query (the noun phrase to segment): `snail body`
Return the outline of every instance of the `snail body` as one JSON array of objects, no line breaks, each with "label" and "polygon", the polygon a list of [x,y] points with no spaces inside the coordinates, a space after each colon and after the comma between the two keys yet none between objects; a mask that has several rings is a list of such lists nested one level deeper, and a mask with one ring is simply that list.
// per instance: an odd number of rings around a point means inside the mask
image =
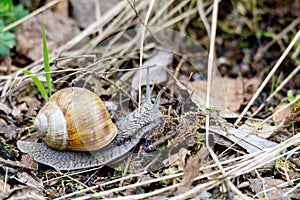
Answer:
[{"label": "snail body", "polygon": [[[96,95],[86,89],[73,87],[60,90],[54,94],[40,111],[37,116],[35,122],[36,129],[42,134],[43,143],[37,143],[22,141],[17,142],[18,147],[21,151],[30,155],[38,162],[48,165],[60,170],[70,170],[93,167],[107,164],[107,163],[120,157],[125,154],[136,145],[145,133],[158,126],[161,121],[162,115],[158,108],[158,101],[153,104],[148,101],[126,117],[114,124],[110,118],[109,114],[100,98]],[[53,125],[58,127],[52,127]]]}]

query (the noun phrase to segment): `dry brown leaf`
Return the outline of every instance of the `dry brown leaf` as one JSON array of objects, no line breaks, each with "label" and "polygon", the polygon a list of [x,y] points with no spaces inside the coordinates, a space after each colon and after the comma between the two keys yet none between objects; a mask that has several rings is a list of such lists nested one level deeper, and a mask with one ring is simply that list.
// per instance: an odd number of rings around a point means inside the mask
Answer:
[{"label": "dry brown leaf", "polygon": [[185,192],[190,189],[194,180],[199,174],[199,168],[205,164],[205,160],[208,154],[208,152],[206,148],[201,148],[197,153],[195,156],[191,157],[188,159],[184,169],[184,175],[180,185],[178,189],[178,193],[182,193]]},{"label": "dry brown leaf", "polygon": [[177,165],[179,170],[183,171],[182,170],[184,169],[186,156],[189,155],[190,155],[190,151],[184,148],[181,148],[178,153],[171,155],[169,158],[164,160],[163,163],[166,166],[172,166]]},{"label": "dry brown leaf", "polygon": [[[67,42],[77,34],[79,30],[75,25],[75,21],[63,14],[59,13],[55,13],[50,10],[48,10],[26,21],[16,28],[16,51],[21,55],[23,55],[33,60],[37,60],[41,58],[43,54],[42,47],[42,37],[41,33],[42,21],[44,20],[46,36],[47,38],[47,45],[49,53],[50,54],[60,46]],[[50,19],[52,20],[45,20]]]},{"label": "dry brown leaf", "polygon": [[[279,179],[275,179],[268,177],[265,178],[259,179],[260,178],[250,179],[248,180],[250,184],[251,189],[256,193],[259,198],[261,198],[265,197],[269,199],[275,200],[278,199],[286,199],[283,195],[287,192],[293,188],[291,187],[280,188],[279,185],[285,183],[285,181]],[[288,196],[294,198],[299,198],[300,196],[300,189],[296,189],[296,191],[295,191]],[[266,194],[262,191],[269,189],[271,188],[273,189],[269,191],[265,191],[267,196],[263,195]]]},{"label": "dry brown leaf", "polygon": [[30,187],[26,186],[20,186],[22,187],[17,187],[7,191],[5,193],[1,194],[0,198],[2,199],[13,200],[19,200],[23,199],[30,200],[45,200],[45,198],[42,193],[41,191],[40,191],[35,188]]},{"label": "dry brown leaf", "polygon": [[22,183],[27,185],[28,186],[35,188],[43,188],[43,184],[42,180],[35,176],[36,175],[29,174],[26,172],[18,172],[16,176],[13,176],[14,179]]},{"label": "dry brown leaf", "polygon": [[7,124],[7,123],[4,119],[0,118],[0,133],[4,134],[4,138],[7,139],[11,139],[16,137],[16,133],[17,127],[13,124]]},{"label": "dry brown leaf", "polygon": [[1,103],[0,101],[0,111],[2,111],[8,115],[12,112],[12,109],[5,103]]},{"label": "dry brown leaf", "polygon": [[[250,134],[252,134],[258,136],[262,138],[266,138],[266,139],[271,137],[272,136],[278,131],[279,127],[277,126],[273,126],[267,122],[265,123],[258,129],[256,127],[258,124],[251,120],[248,120],[237,129],[242,130]],[[254,131],[255,129],[255,133]]]},{"label": "dry brown leaf", "polygon": [[5,165],[10,166],[16,167],[29,169],[32,170],[37,170],[37,167],[34,168],[34,167],[27,166],[22,164],[22,163],[18,161],[14,161],[7,159],[3,159],[1,156],[0,159],[0,163]]},{"label": "dry brown leaf", "polygon": [[30,169],[37,170],[38,168],[38,163],[31,157],[27,154],[22,154],[22,157],[20,163],[21,164],[25,167],[29,168]]},{"label": "dry brown leaf", "polygon": [[289,107],[287,107],[279,112],[277,111],[288,104],[280,104],[276,106],[273,112],[274,113],[273,117],[273,121],[276,125],[280,125],[284,123],[286,119],[286,118],[291,112],[291,108]]},{"label": "dry brown leaf", "polygon": [[37,111],[39,107],[40,109],[41,102],[36,99],[35,97],[31,96],[25,96],[17,100],[20,102],[24,102],[26,104],[26,108],[25,109],[27,110],[23,110],[19,108],[21,111],[25,111],[27,116],[35,116],[37,115]]},{"label": "dry brown leaf", "polygon": [[244,98],[246,103],[248,103],[248,102],[253,96],[253,95],[257,90],[261,83],[261,78],[257,77],[252,77],[254,78],[248,79],[244,78],[243,80],[244,90],[243,88],[244,94]]},{"label": "dry brown leaf", "polygon": [[286,122],[285,120],[284,124],[287,125],[294,122],[300,122],[300,107],[295,107],[297,108],[293,108],[290,113],[287,117]]},{"label": "dry brown leaf", "polygon": [[[195,80],[197,81],[190,82],[188,85],[188,89],[194,92],[194,94],[192,97],[192,101],[198,105],[203,108],[205,107],[206,97],[207,85],[207,81],[205,80]],[[216,84],[212,84],[210,100],[211,101],[211,105],[215,107],[220,109],[224,109],[225,107],[225,96],[224,87],[219,85],[217,86]]]},{"label": "dry brown leaf", "polygon": [[[235,98],[231,97],[227,100],[226,97],[231,95],[233,94],[226,94],[225,91],[222,79],[221,77],[215,76],[213,80],[211,88],[210,101],[211,106],[215,107],[222,112],[219,114],[223,117],[229,117],[227,118],[237,117],[238,115],[234,113],[226,107],[226,105],[232,108],[236,109],[240,106],[242,95],[241,96],[241,91],[239,86],[238,85],[234,91],[234,92],[238,98],[234,97],[239,100],[231,100]],[[206,102],[207,80],[196,80],[196,81],[190,82],[188,83],[187,87],[188,93],[193,94],[191,98],[192,102],[196,104],[198,106],[205,109],[206,103]],[[234,81],[233,81],[229,79],[225,83],[229,86],[227,87],[232,87]],[[182,88],[182,85],[181,87],[182,89],[186,89],[187,88]],[[227,88],[228,93],[230,92]],[[232,104],[238,104],[236,105],[232,106],[234,105]],[[229,102],[232,101],[232,103]]]},{"label": "dry brown leaf", "polygon": [[243,102],[244,98],[243,93],[243,84],[241,79],[239,78],[234,78],[224,77],[223,79],[223,83],[225,88],[226,98],[225,105],[227,109],[234,112],[238,111],[240,107]]}]

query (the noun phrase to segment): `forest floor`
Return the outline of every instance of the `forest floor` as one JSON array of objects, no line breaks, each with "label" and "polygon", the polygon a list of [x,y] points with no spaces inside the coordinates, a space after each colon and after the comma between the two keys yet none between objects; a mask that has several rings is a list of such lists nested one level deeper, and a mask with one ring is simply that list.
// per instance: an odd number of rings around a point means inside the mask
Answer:
[{"label": "forest floor", "polygon": [[[101,198],[126,199],[300,199],[300,53],[300,4],[298,0],[282,1],[245,1],[241,0],[221,1],[215,7],[213,1],[192,0],[178,1],[131,1],[93,1],[54,0],[50,1],[29,1],[21,8],[16,6],[10,13],[24,13],[17,19],[9,21],[3,9],[0,18],[0,64],[0,183],[1,199],[97,199]],[[149,78],[153,103],[159,91],[164,91],[158,103],[161,114],[159,126],[152,129],[125,155],[103,165],[74,170],[60,170],[57,163],[66,162],[58,157],[51,158],[46,151],[43,163],[33,154],[22,152],[17,145],[17,141],[25,140],[34,143],[43,143],[42,137],[33,125],[38,112],[47,101],[31,77],[22,70],[27,70],[42,82],[47,91],[56,92],[67,87],[84,87],[92,91],[103,100],[112,102],[111,118],[114,124],[123,119],[129,119],[128,114],[134,111],[145,98],[143,93]],[[44,23],[51,73],[45,72],[44,66],[45,62],[42,38],[42,23]],[[87,100],[85,106],[70,105],[85,112],[91,103]],[[47,86],[46,74],[51,74],[51,80]],[[15,5],[21,6],[20,1],[14,1]],[[95,159],[101,159],[91,152]],[[146,67],[150,68],[147,75]]]}]

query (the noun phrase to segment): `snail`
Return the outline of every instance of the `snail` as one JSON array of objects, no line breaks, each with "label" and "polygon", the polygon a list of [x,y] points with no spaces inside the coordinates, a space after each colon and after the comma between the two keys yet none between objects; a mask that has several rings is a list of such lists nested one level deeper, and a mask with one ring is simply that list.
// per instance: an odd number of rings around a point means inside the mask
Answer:
[{"label": "snail", "polygon": [[158,95],[154,104],[150,103],[150,95],[147,93],[146,102],[126,117],[114,124],[111,119],[109,114],[102,101],[97,95],[87,89],[75,87],[71,87],[60,90],[50,97],[48,102],[43,106],[37,115],[34,124],[37,130],[41,135],[43,142],[41,143],[28,142],[19,140],[17,143],[18,148],[24,153],[28,153],[32,157],[38,162],[48,165],[59,170],[71,170],[94,167],[104,165],[122,156],[132,149],[139,141],[145,133],[150,131],[159,125],[163,116],[159,110],[159,101],[162,91]]}]

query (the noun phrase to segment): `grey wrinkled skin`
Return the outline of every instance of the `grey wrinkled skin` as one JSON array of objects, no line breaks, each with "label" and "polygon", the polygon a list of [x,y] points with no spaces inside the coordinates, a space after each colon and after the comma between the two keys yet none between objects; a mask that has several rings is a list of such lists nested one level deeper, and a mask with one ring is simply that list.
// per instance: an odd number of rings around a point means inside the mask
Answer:
[{"label": "grey wrinkled skin", "polygon": [[36,161],[52,167],[58,170],[73,170],[101,166],[106,164],[122,156],[132,149],[147,132],[149,132],[158,127],[163,116],[160,112],[156,104],[145,104],[117,123],[118,131],[117,135],[113,141],[110,144],[99,150],[90,152],[62,151],[52,149],[43,143],[37,143],[22,141],[17,142],[18,147],[23,153],[27,153],[36,160]]}]

